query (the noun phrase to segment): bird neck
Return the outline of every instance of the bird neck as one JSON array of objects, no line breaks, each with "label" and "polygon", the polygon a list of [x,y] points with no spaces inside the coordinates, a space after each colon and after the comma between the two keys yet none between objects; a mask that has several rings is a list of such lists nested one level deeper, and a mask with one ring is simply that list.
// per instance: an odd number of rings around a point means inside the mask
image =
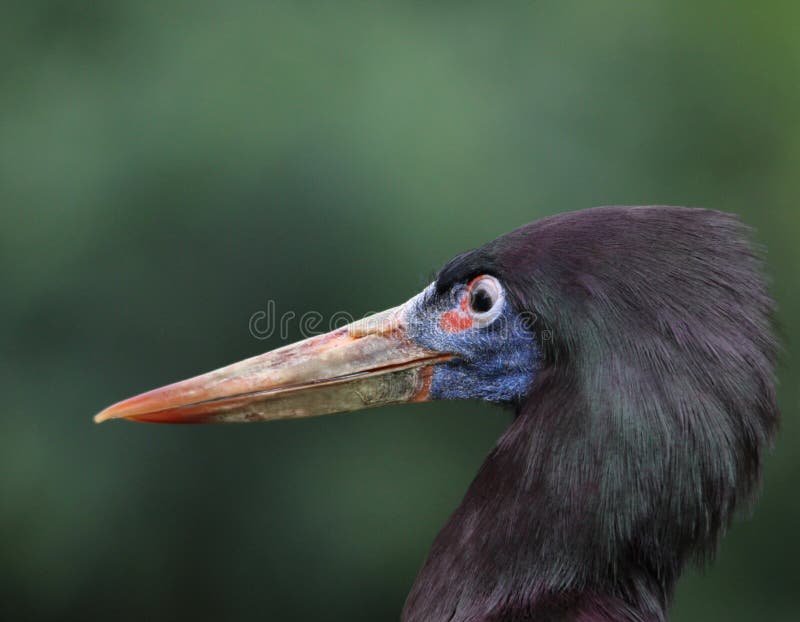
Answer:
[{"label": "bird neck", "polygon": [[616,508],[605,507],[600,481],[603,465],[575,431],[589,428],[589,410],[568,382],[553,383],[545,372],[537,381],[536,402],[524,405],[482,466],[462,502],[438,536],[405,604],[403,622],[467,622],[511,622],[516,620],[658,622],[665,620],[665,609],[682,564],[669,559],[658,565],[640,556],[634,544],[621,542],[613,534]]}]

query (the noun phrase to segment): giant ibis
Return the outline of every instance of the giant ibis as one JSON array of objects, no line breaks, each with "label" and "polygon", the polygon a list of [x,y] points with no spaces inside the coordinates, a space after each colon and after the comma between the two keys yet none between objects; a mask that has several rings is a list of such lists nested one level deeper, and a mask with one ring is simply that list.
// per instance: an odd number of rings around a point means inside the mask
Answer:
[{"label": "giant ibis", "polygon": [[772,327],[773,306],[749,229],[734,216],[711,210],[662,206],[597,208],[562,214],[531,223],[452,259],[438,273],[434,282],[403,305],[335,330],[118,403],[97,414],[96,421],[118,418],[159,423],[245,422],[311,416],[403,402],[477,399],[509,407],[516,413],[433,545],[407,599],[401,618],[406,622],[663,621],[679,575],[687,565],[709,559],[737,509],[751,504],[757,492],[763,458],[779,423],[773,377],[777,346]]}]

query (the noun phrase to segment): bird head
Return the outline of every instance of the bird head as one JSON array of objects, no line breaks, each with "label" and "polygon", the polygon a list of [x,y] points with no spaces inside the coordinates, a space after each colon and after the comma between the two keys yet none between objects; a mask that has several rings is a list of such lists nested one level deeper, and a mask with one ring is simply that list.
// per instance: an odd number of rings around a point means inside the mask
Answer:
[{"label": "bird head", "polygon": [[438,537],[407,601],[404,620],[501,620],[536,613],[539,619],[560,619],[552,612],[571,605],[583,612],[585,595],[610,595],[594,609],[638,612],[612,619],[659,619],[684,564],[711,556],[735,509],[753,499],[758,487],[763,455],[778,425],[773,375],[777,348],[771,325],[773,307],[748,230],[732,215],[706,210],[656,206],[598,208],[559,215],[527,225],[453,259],[439,271],[434,282],[405,304],[322,335],[121,402],[99,413],[95,418],[177,423],[254,421],[318,415],[396,403],[448,399],[478,399],[512,406],[517,414],[481,468],[460,505]]},{"label": "bird head", "polygon": [[98,414],[95,421],[120,418],[146,422],[175,423],[239,422],[321,415],[392,403],[448,399],[480,399],[499,404],[517,404],[527,396],[535,377],[539,356],[533,315],[515,305],[500,278],[487,274],[472,275],[449,282],[438,280],[402,305],[368,317],[331,332],[120,402]]}]

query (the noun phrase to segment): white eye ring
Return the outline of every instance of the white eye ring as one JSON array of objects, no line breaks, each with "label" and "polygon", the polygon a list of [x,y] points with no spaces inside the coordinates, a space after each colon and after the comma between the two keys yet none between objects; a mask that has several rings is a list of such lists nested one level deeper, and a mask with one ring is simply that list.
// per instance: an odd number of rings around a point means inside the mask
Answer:
[{"label": "white eye ring", "polygon": [[504,307],[505,291],[501,284],[494,276],[484,275],[472,280],[467,287],[467,309],[473,320],[473,325],[479,328],[489,325],[501,314]]}]

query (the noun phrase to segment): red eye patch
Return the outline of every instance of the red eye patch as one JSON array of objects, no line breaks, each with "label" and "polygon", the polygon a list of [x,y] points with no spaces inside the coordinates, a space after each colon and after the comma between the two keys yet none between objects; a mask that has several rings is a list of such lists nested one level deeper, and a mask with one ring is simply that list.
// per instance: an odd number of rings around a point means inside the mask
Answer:
[{"label": "red eye patch", "polygon": [[442,329],[449,333],[456,333],[473,327],[473,320],[471,316],[460,311],[454,310],[450,310],[441,315],[439,324]]},{"label": "red eye patch", "polygon": [[450,310],[442,314],[439,324],[442,329],[449,333],[457,333],[469,329],[473,327],[473,317],[468,313],[469,297],[469,287],[467,291],[462,297],[460,303],[460,310]]}]

